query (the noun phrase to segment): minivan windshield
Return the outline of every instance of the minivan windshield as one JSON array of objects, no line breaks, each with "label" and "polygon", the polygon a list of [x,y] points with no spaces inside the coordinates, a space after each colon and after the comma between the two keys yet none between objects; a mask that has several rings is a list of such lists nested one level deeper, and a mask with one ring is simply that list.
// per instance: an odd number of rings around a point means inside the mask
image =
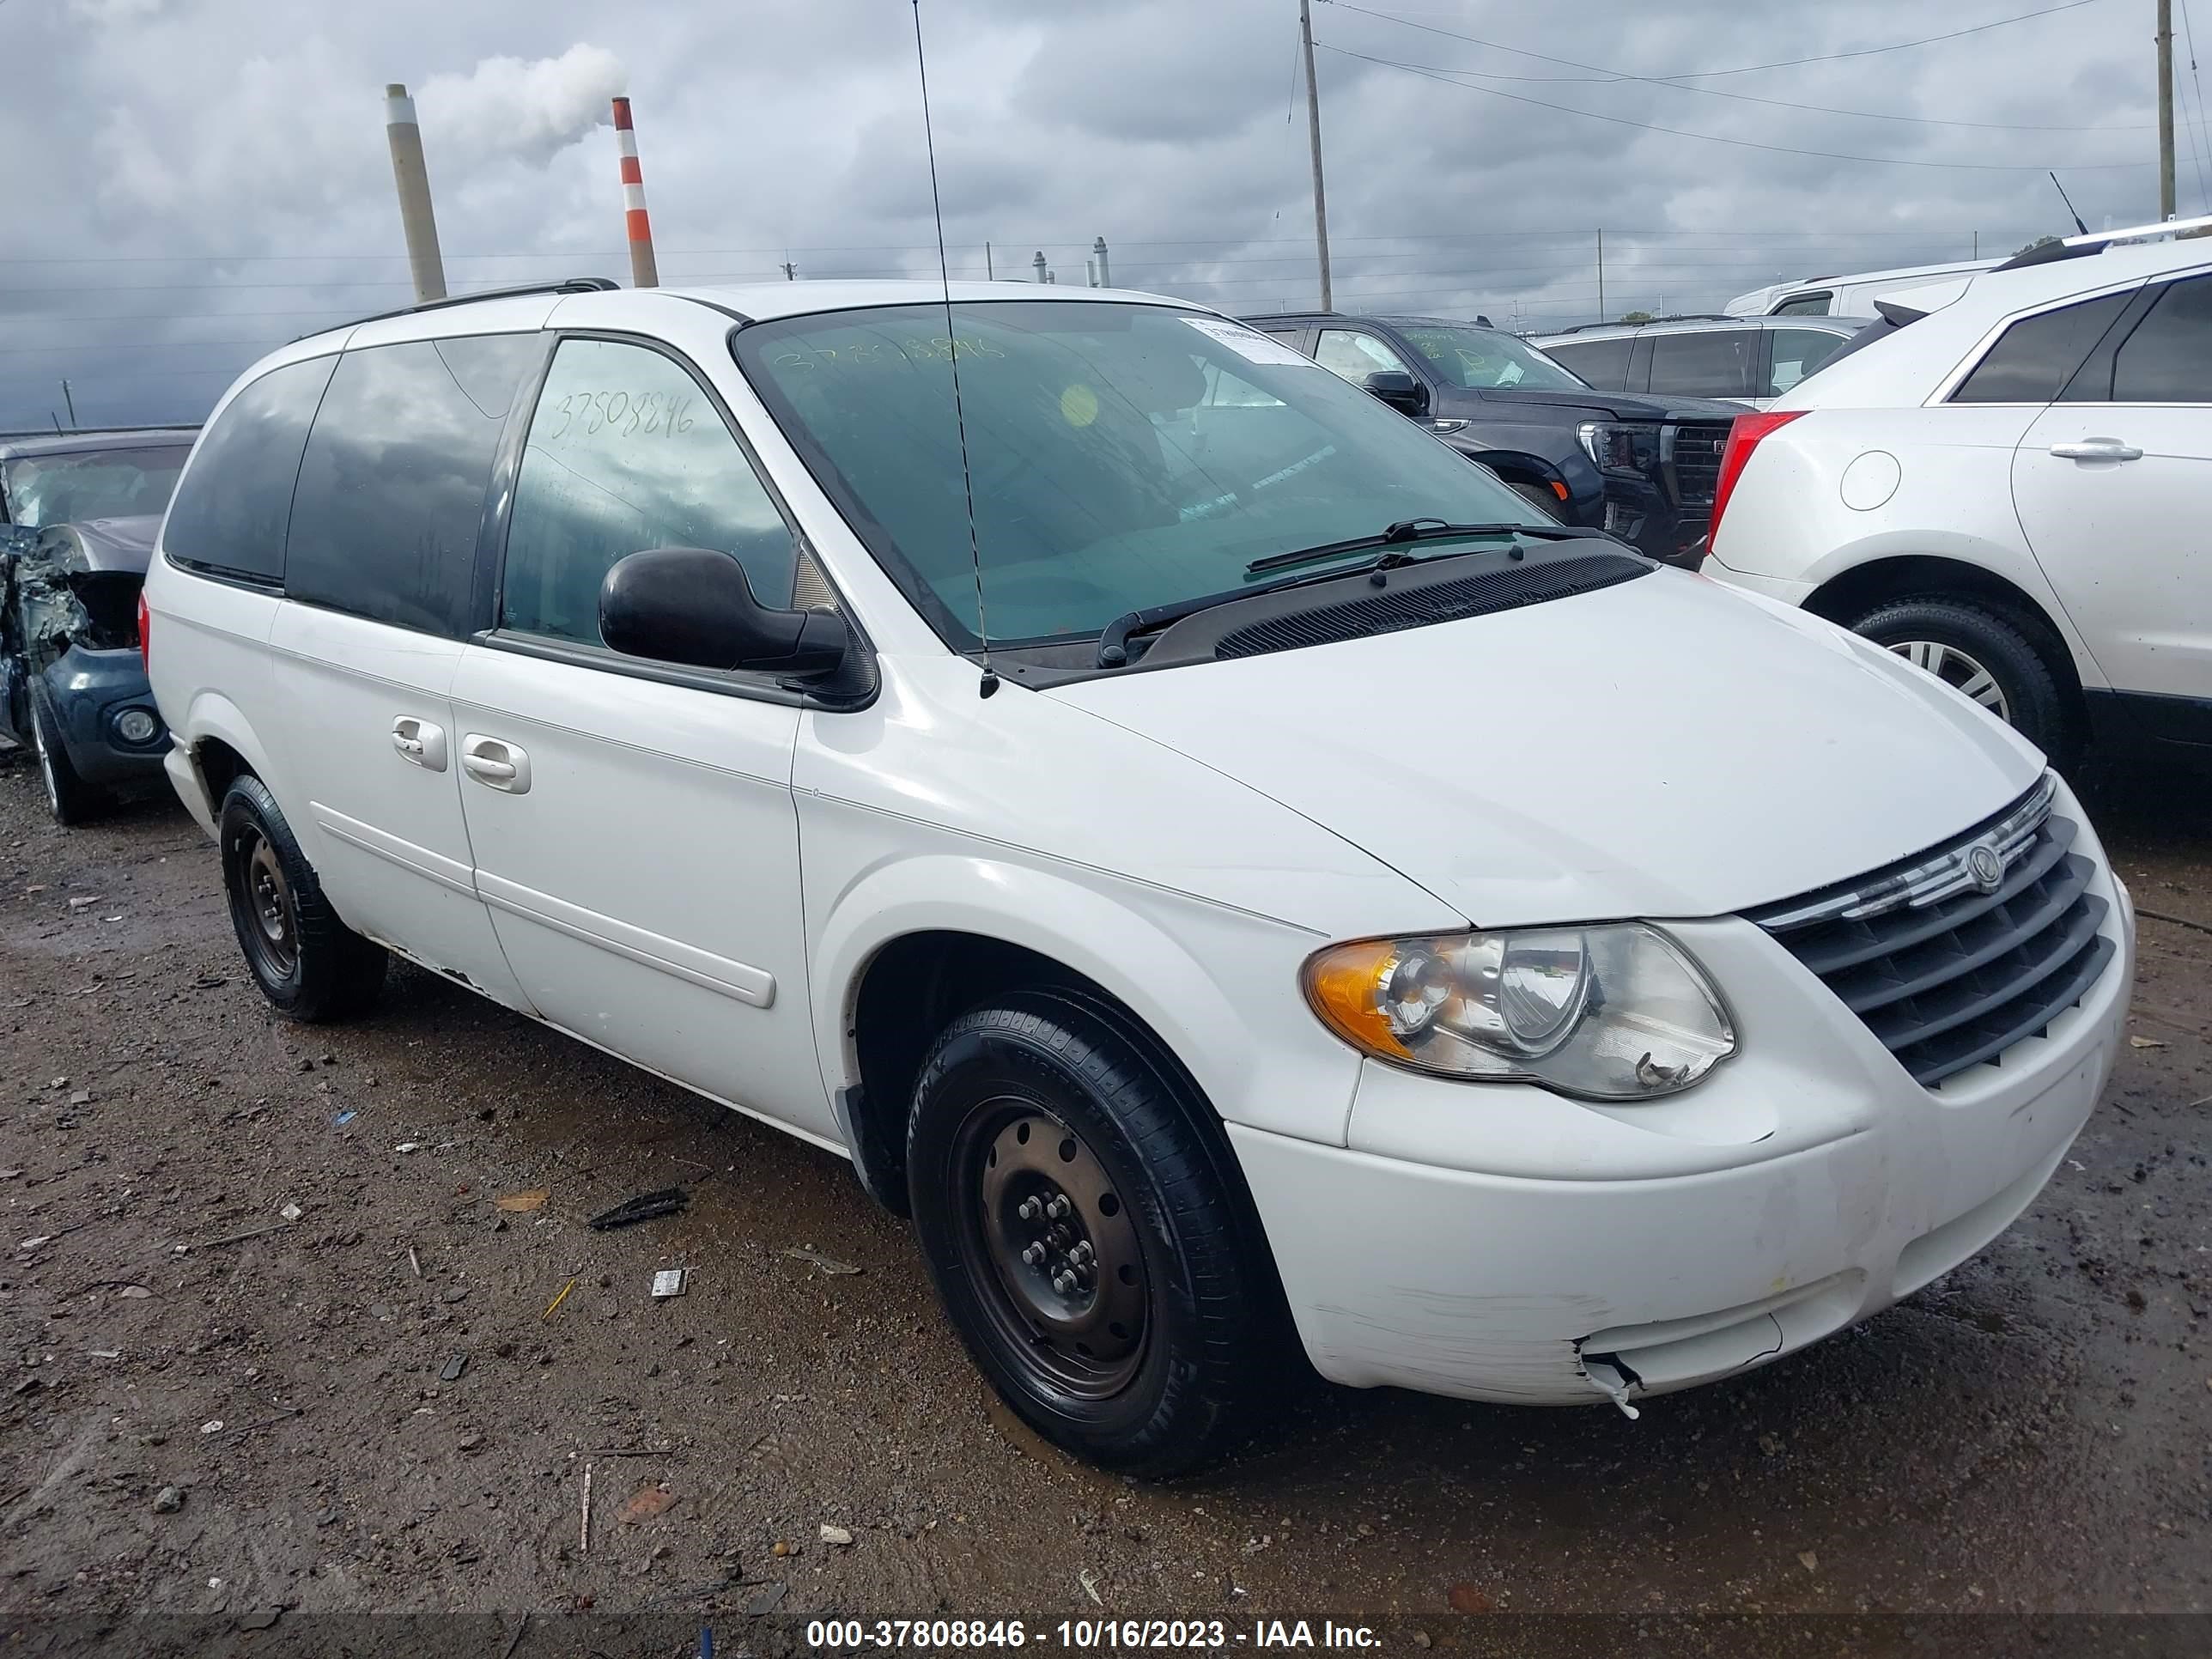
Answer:
[{"label": "minivan windshield", "polygon": [[1396,331],[1426,359],[1434,373],[1455,386],[1466,388],[1578,391],[1586,389],[1586,382],[1540,350],[1513,336],[1492,330],[1443,324],[1395,324]]},{"label": "minivan windshield", "polygon": [[98,518],[157,514],[166,508],[190,449],[188,444],[45,453],[4,461],[5,497],[13,523],[30,529]]},{"label": "minivan windshield", "polygon": [[[1123,614],[1263,583],[1246,568],[1270,556],[1377,534],[1401,520],[1550,524],[1516,493],[1383,404],[1279,342],[1221,318],[1164,307],[1097,301],[1041,300],[959,302],[951,338],[944,306],[923,304],[812,314],[744,326],[732,337],[738,364],[845,517],[947,642],[963,651],[979,643],[977,565],[990,641],[1000,646],[1086,639]],[[974,505],[973,557],[951,376],[955,337]]]}]

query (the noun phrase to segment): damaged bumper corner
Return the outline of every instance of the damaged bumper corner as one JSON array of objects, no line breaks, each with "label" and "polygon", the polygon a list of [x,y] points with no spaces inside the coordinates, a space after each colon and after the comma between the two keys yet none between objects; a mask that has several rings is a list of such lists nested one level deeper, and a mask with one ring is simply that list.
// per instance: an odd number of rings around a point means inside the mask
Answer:
[{"label": "damaged bumper corner", "polygon": [[152,780],[160,771],[169,738],[151,694],[136,635],[135,611],[143,573],[127,558],[116,566],[87,556],[85,536],[72,526],[10,544],[4,566],[4,625],[0,625],[0,716],[19,744],[33,746],[34,709],[42,706],[72,771],[83,782],[102,787]]}]

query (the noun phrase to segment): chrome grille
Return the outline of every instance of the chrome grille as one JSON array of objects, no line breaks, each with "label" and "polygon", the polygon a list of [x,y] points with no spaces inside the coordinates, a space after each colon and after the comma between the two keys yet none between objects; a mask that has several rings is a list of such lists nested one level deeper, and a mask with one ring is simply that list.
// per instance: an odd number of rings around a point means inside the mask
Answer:
[{"label": "chrome grille", "polygon": [[1994,817],[1941,848],[1850,881],[1748,915],[1824,981],[1925,1087],[1983,1061],[1998,1063],[2014,1043],[2044,1033],[2053,1017],[2080,1001],[2117,952],[2100,930],[2109,906],[2087,889],[2094,871],[2090,859],[2072,850],[2077,826],[2052,812],[2056,781],[2048,774],[2034,789]]}]

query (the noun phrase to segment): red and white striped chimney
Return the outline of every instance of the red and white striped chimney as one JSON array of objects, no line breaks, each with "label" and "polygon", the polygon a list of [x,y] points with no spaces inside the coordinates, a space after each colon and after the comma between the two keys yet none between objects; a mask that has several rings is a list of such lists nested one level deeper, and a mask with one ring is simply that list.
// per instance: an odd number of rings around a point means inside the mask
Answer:
[{"label": "red and white striped chimney", "polygon": [[617,137],[627,233],[635,287],[647,288],[658,286],[657,269],[632,118],[630,100],[625,96],[612,99],[613,120]]}]

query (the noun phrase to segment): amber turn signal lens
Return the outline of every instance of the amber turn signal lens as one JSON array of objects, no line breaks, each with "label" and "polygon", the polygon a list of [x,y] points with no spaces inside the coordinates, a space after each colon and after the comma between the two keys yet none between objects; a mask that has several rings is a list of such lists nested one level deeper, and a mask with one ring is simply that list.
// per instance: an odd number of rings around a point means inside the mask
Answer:
[{"label": "amber turn signal lens", "polygon": [[1404,1058],[1409,1052],[1390,1028],[1379,994],[1400,952],[1396,943],[1388,939],[1358,941],[1331,947],[1307,961],[1302,977],[1308,1002],[1323,1022],[1353,1047],[1365,1053]]}]

